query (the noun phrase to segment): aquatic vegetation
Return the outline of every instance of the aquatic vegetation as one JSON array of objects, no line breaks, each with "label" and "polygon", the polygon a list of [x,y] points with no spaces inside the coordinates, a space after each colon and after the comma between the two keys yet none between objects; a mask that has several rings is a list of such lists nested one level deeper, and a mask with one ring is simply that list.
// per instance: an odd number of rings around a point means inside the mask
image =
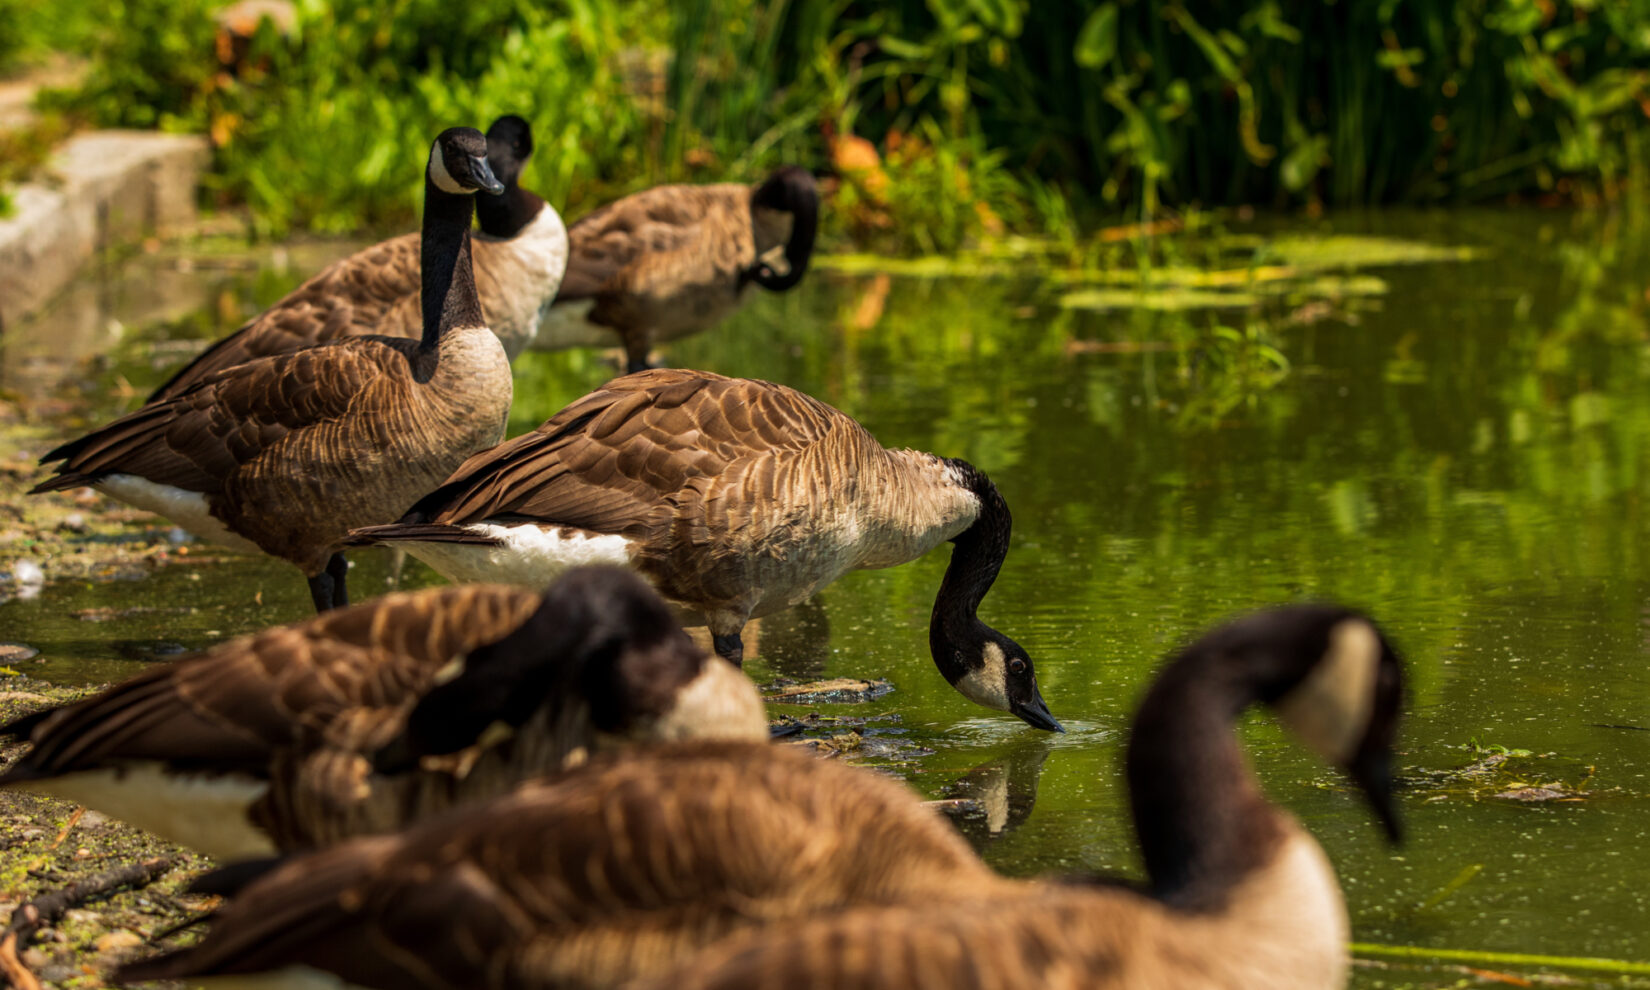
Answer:
[{"label": "aquatic vegetation", "polygon": [[1468,763],[1454,768],[1416,770],[1408,784],[1410,789],[1423,793],[1427,801],[1441,801],[1463,797],[1475,800],[1493,799],[1535,804],[1554,803],[1579,803],[1601,795],[1622,793],[1619,788],[1595,786],[1596,766],[1579,766],[1552,753],[1537,754],[1525,749],[1510,749],[1500,745],[1480,746],[1475,739],[1465,749],[1477,757]]}]

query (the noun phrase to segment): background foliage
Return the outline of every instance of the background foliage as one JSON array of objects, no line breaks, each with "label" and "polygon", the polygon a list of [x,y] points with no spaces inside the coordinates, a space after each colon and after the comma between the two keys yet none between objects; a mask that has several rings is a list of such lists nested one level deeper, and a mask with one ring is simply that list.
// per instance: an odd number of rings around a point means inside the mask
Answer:
[{"label": "background foliage", "polygon": [[0,65],[31,47],[77,45],[94,60],[86,87],[56,100],[102,124],[209,129],[220,148],[217,182],[224,197],[249,202],[262,230],[341,230],[406,221],[419,186],[407,164],[441,125],[516,111],[535,121],[541,147],[528,180],[574,216],[606,197],[656,182],[752,179],[780,161],[800,161],[838,177],[833,232],[885,251],[949,251],[1019,230],[1068,239],[1097,217],[1149,217],[1163,210],[1245,204],[1281,207],[1476,200],[1522,194],[1591,202],[1633,195],[1649,184],[1650,0],[1352,0],[1151,2],[1147,0],[691,0],[621,4],[608,0],[475,0],[457,5],[430,0],[298,0],[298,28],[287,38],[265,27],[244,56],[227,65],[213,55],[213,0],[87,0],[79,32],[28,26],[27,0],[0,0]]}]

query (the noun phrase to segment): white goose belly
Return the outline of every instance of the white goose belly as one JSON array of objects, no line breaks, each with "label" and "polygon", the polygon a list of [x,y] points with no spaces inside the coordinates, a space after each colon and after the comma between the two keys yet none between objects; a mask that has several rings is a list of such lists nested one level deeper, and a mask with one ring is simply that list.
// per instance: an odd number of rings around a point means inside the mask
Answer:
[{"label": "white goose belly", "polygon": [[500,541],[497,545],[385,540],[384,545],[403,549],[451,581],[463,583],[503,582],[540,590],[569,569],[591,564],[631,565],[632,542],[623,536],[591,533],[559,527],[541,527],[533,524],[507,525],[478,522],[461,528]]},{"label": "white goose belly", "polygon": [[252,805],[268,790],[267,782],[236,774],[179,773],[148,762],[121,767],[79,771],[57,777],[15,784],[16,788],[70,800],[218,859],[231,860],[270,855],[276,851],[269,837],[252,823],[248,813]]},{"label": "white goose belly", "polygon": [[93,482],[92,488],[134,507],[163,517],[201,539],[238,550],[262,552],[254,543],[228,529],[224,522],[211,514],[206,497],[201,493],[161,484],[131,474],[112,474]]}]

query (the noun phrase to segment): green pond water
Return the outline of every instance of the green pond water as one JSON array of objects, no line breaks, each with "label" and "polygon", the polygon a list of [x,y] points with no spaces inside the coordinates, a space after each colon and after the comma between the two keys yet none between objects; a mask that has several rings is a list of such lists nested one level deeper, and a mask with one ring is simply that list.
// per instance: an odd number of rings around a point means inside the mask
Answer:
[{"label": "green pond water", "polygon": [[[1265,603],[1328,597],[1368,608],[1408,658],[1411,708],[1401,737],[1407,844],[1386,846],[1357,797],[1259,715],[1242,729],[1268,793],[1307,822],[1339,867],[1360,943],[1650,960],[1650,561],[1644,493],[1650,480],[1650,227],[1595,214],[1462,212],[1338,218],[1321,226],[1254,226],[1183,254],[1199,272],[1159,263],[1150,294],[1117,277],[1016,277],[1025,258],[962,279],[819,270],[792,294],[760,297],[718,330],[667,349],[667,363],[789,383],[854,415],[884,442],[967,458],[991,474],[1015,512],[1013,550],[981,614],[1032,653],[1047,702],[1069,733],[1052,737],[970,705],[945,684],[927,657],[926,620],[949,551],[891,570],[854,574],[747,638],[754,677],[885,676],[896,690],[869,704],[775,709],[866,718],[867,750],[934,797],[975,796],[993,810],[963,823],[1003,871],[1137,871],[1118,767],[1131,703],[1164,654],[1219,618]],[[101,681],[134,672],[156,648],[197,647],[310,612],[302,579],[287,565],[205,552],[200,560],[132,581],[51,583],[39,598],[0,603],[0,638],[39,646],[47,661],[29,672],[60,681]],[[93,381],[153,385],[178,352],[154,359],[150,343],[171,336],[216,336],[309,271],[300,265],[278,274],[201,265],[190,277],[212,288],[199,313],[130,327]],[[553,354],[518,361],[513,433],[527,430],[612,373],[600,354]],[[1453,985],[1458,976],[1363,969],[1358,985]],[[350,581],[358,599],[384,586],[386,558],[361,552]],[[1502,752],[1524,751],[1474,777],[1443,774]],[[73,618],[76,609],[152,609],[94,624]],[[104,393],[93,404],[111,414],[135,401]],[[412,562],[406,584],[439,580]]]}]

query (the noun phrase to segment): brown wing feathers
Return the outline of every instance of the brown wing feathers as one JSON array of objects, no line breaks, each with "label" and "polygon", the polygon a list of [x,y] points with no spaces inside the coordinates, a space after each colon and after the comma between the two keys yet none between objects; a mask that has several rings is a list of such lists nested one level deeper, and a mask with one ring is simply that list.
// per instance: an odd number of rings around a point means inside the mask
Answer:
[{"label": "brown wing feathers", "polygon": [[[281,902],[265,904],[253,923],[225,929],[225,937],[196,947],[196,960],[216,972],[231,973],[278,969],[292,963],[304,949],[324,953],[329,942],[338,941],[355,946],[356,957],[375,958],[383,953],[361,950],[369,942],[352,912],[345,908],[343,894],[372,872],[393,847],[393,839],[361,839],[344,848],[310,856],[280,866],[249,886],[279,883],[287,896]],[[122,983],[164,979],[176,956],[163,956],[126,965],[120,970]],[[214,914],[217,922],[237,916],[233,905]],[[384,985],[419,986],[413,982],[395,981]]]},{"label": "brown wing feathers", "polygon": [[[341,958],[343,953],[419,956],[435,987],[601,986],[668,966],[711,941],[743,927],[826,913],[850,904],[927,903],[990,890],[999,881],[952,829],[895,782],[760,744],[702,743],[659,748],[628,759],[599,758],[589,766],[389,838],[347,845],[300,860],[244,889],[200,946],[141,966],[145,978],[230,971]],[[355,914],[319,931],[310,927],[305,906],[343,903]],[[409,952],[361,952],[362,939]],[[334,970],[347,978],[358,971],[347,961]],[[281,955],[265,954],[264,945],[281,946]]]},{"label": "brown wing feathers", "polygon": [[521,589],[474,585],[387,596],[365,607],[327,614],[296,626],[279,628],[225,644],[203,655],[147,671],[96,697],[62,708],[33,728],[34,747],[4,780],[29,779],[131,759],[154,759],[176,764],[264,771],[276,750],[309,739],[348,746],[383,719],[398,717],[446,661],[512,631],[537,607],[538,595]]},{"label": "brown wing feathers", "polygon": [[524,519],[600,532],[645,537],[667,525],[696,479],[726,479],[732,464],[776,451],[801,449],[840,429],[870,437],[847,417],[798,392],[764,382],[728,378],[704,372],[656,370],[623,377],[578,400],[536,430],[469,458],[444,485],[417,503],[404,518],[404,524],[357,530],[366,539],[460,539],[452,530],[411,529],[413,525],[452,527],[493,519]]},{"label": "brown wing feathers", "polygon": [[221,494],[234,471],[278,445],[296,429],[321,430],[345,416],[353,404],[368,394],[410,382],[410,342],[365,338],[318,352],[300,351],[268,358],[213,376],[175,398],[140,409],[46,455],[44,461],[62,460],[57,476],[37,485],[32,492],[59,490],[87,484],[109,474],[132,474],[159,483],[206,494]]},{"label": "brown wing feathers", "polygon": [[219,340],[171,377],[144,401],[150,404],[179,395],[222,370],[259,358],[286,352],[349,335],[373,334],[416,338],[421,332],[421,318],[416,305],[419,283],[419,235],[415,233],[388,240],[331,265],[298,287],[268,310],[228,336]]}]

